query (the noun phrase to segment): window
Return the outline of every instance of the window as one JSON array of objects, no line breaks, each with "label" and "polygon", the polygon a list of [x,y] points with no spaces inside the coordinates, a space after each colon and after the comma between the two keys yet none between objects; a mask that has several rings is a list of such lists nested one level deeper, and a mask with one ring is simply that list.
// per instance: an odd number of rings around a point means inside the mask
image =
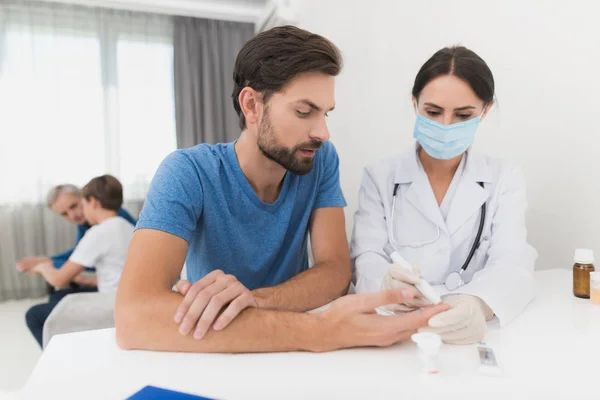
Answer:
[{"label": "window", "polygon": [[173,84],[173,53],[171,20],[167,17],[138,13],[56,5],[17,3],[0,7],[0,40],[0,188],[0,204],[42,201],[49,187],[66,182],[82,185],[95,176],[110,172],[122,181],[126,199],[140,199],[144,197],[151,179],[161,160],[176,147]]}]

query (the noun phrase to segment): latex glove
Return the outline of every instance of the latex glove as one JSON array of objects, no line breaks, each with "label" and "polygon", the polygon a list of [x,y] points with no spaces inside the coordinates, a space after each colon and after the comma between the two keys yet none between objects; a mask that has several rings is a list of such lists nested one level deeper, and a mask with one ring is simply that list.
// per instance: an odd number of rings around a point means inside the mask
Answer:
[{"label": "latex glove", "polygon": [[431,332],[439,334],[445,343],[454,344],[470,344],[477,343],[483,340],[487,330],[487,321],[493,317],[493,312],[485,302],[477,297],[469,295],[458,294],[449,296],[444,299],[444,303],[450,305],[451,309],[434,316],[428,321],[428,327],[418,330],[421,332]]},{"label": "latex glove", "polygon": [[384,278],[381,289],[384,290],[409,288],[416,291],[417,295],[413,298],[397,305],[391,305],[384,307],[385,309],[396,312],[411,312],[423,307],[432,304],[413,286],[421,280],[420,273],[420,267],[417,265],[413,266],[413,272],[412,272],[398,264],[391,264],[388,269],[388,272]]}]

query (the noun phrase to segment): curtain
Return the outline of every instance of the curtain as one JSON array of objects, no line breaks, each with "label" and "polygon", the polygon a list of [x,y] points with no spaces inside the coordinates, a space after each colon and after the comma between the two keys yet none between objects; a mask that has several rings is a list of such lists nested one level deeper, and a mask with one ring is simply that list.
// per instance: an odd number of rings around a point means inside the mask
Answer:
[{"label": "curtain", "polygon": [[71,183],[82,186],[93,177],[107,173],[115,175],[123,184],[126,204],[133,204],[137,210],[129,210],[136,216],[155,170],[164,157],[176,148],[173,78],[173,25],[170,17],[142,13],[49,3],[3,0],[0,7],[0,300],[44,294],[44,284],[39,279],[18,275],[15,270],[15,261],[26,255],[49,255],[72,247],[76,229],[46,209],[44,198],[48,190],[56,184]]},{"label": "curtain", "polygon": [[231,96],[233,88],[233,70],[236,56],[244,43],[254,36],[254,24],[184,17],[175,17],[174,22],[174,65],[177,141],[178,148],[186,148],[201,143],[212,143],[234,141],[239,135],[238,117],[233,108]]}]

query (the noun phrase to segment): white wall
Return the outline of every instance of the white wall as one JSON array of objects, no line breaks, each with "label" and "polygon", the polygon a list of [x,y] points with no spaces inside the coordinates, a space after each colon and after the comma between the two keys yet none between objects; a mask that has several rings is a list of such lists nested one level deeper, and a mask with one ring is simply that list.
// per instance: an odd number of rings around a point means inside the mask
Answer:
[{"label": "white wall", "polygon": [[523,165],[527,178],[530,207],[528,221],[530,241],[541,253],[536,268],[571,267],[574,247],[591,247],[600,255],[600,125],[596,123],[600,115],[600,41],[600,24],[597,19],[596,1],[507,0],[494,2],[477,0],[429,1],[368,0],[304,0],[299,10],[300,26],[329,37],[344,52],[346,67],[336,87],[336,110],[330,117],[331,135],[341,157],[341,181],[349,206],[346,212],[348,232],[351,232],[363,166],[411,147],[414,118],[410,97],[413,80],[420,66],[440,47],[460,43],[476,51],[490,66],[495,76],[499,106],[480,127],[475,147],[478,151],[515,160]]},{"label": "white wall", "polygon": [[253,23],[257,21],[262,14],[268,0],[41,0],[44,1],[58,3],[76,4],[88,6],[130,10],[162,14],[188,16],[194,17],[232,21],[249,22]]}]

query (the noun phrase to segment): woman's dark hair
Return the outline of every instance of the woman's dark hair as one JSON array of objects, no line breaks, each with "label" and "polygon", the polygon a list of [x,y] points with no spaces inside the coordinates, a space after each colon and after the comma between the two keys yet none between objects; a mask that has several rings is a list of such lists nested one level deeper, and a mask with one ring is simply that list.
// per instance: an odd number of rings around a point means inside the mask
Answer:
[{"label": "woman's dark hair", "polygon": [[467,82],[479,98],[487,105],[494,101],[495,88],[493,75],[485,61],[472,51],[462,46],[444,47],[436,53],[421,67],[416,77],[412,91],[412,95],[418,100],[420,94],[424,87],[432,80],[440,76],[447,75],[453,75]]},{"label": "woman's dark hair", "polygon": [[331,76],[336,76],[340,73],[342,66],[342,57],[337,47],[327,39],[321,36],[293,26],[279,26],[261,33],[248,41],[240,51],[236,59],[233,75],[234,87],[232,95],[233,105],[239,117],[239,123],[241,130],[245,129],[246,123],[245,118],[239,103],[239,96],[244,87],[250,87],[262,94],[265,104],[272,94],[281,90],[283,86],[300,73],[318,71]]}]

